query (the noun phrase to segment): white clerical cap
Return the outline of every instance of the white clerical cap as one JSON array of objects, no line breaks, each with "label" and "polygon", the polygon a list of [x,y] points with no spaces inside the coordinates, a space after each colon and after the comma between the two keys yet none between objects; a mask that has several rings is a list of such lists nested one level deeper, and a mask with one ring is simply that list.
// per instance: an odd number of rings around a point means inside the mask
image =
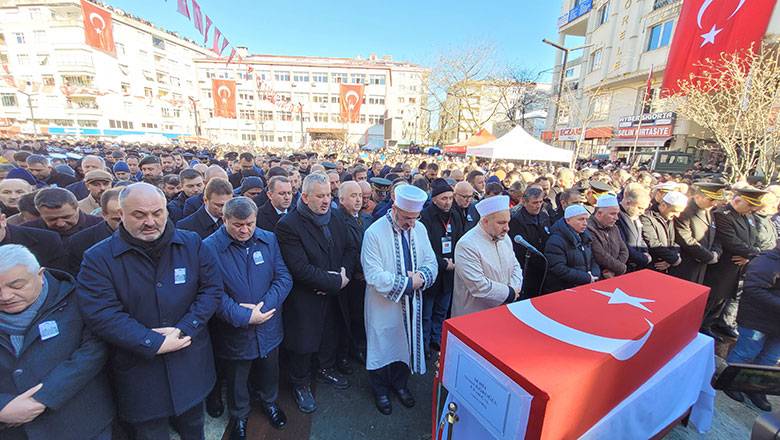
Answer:
[{"label": "white clerical cap", "polygon": [[672,191],[665,194],[663,198],[663,201],[670,205],[678,207],[685,207],[688,202],[688,198],[683,194],[677,191]]},{"label": "white clerical cap", "polygon": [[475,205],[476,209],[480,216],[480,217],[484,217],[500,211],[509,210],[509,196],[503,195],[494,196],[486,198]]},{"label": "white clerical cap", "polygon": [[567,207],[564,212],[564,218],[567,219],[585,214],[589,216],[589,212],[580,204],[575,204]]},{"label": "white clerical cap", "polygon": [[665,183],[661,183],[654,186],[653,189],[656,190],[664,192],[674,191],[678,188],[678,184],[674,182],[663,182]]},{"label": "white clerical cap", "polygon": [[416,213],[421,212],[424,204],[427,200],[427,195],[425,191],[413,185],[399,185],[394,189],[395,199],[395,206],[404,211]]},{"label": "white clerical cap", "polygon": [[596,208],[602,208],[615,207],[619,206],[618,201],[616,196],[609,194],[602,196],[597,199]]}]

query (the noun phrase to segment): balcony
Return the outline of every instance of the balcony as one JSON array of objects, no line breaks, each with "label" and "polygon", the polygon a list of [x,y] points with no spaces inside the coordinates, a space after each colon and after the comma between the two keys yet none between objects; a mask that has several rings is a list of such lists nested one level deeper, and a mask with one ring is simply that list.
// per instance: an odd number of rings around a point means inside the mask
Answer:
[{"label": "balcony", "polygon": [[655,10],[677,3],[681,2],[683,0],[654,0],[654,3],[653,10]]},{"label": "balcony", "polygon": [[558,18],[559,33],[567,35],[585,36],[587,29],[587,17],[593,6],[593,0],[581,0],[574,5],[568,12]]}]

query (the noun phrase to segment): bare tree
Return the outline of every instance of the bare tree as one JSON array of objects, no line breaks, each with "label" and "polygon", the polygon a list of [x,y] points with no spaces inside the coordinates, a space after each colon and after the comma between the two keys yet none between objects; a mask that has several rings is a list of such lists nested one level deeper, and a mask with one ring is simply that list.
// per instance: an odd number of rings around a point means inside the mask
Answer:
[{"label": "bare tree", "polygon": [[701,73],[693,74],[678,83],[680,93],[668,98],[679,114],[699,124],[711,132],[726,160],[726,168],[731,181],[742,180],[756,170],[770,180],[776,175],[776,161],[780,152],[780,126],[777,120],[777,115],[780,104],[780,53],[775,46],[764,45],[758,51],[751,48],[740,53],[723,54],[717,59],[707,59],[699,65]]},{"label": "bare tree", "polygon": [[[573,90],[568,84],[564,84],[561,94],[556,98],[551,98],[556,104],[556,109],[559,113],[558,121],[560,125],[568,125],[569,127],[577,129],[578,135],[575,141],[575,145],[571,160],[570,167],[574,167],[581,151],[581,147],[585,140],[586,131],[590,126],[592,122],[601,118],[599,115],[594,112],[594,104],[606,94],[603,91],[603,84],[599,84],[586,90]],[[568,123],[563,123],[568,119]]]},{"label": "bare tree", "polygon": [[501,89],[505,103],[507,120],[512,127],[519,125],[525,129],[530,131],[531,127],[526,126],[526,115],[534,111],[547,108],[549,103],[550,98],[548,92],[539,89],[538,82],[542,74],[535,70],[520,66],[514,66],[507,69],[506,77],[509,81],[510,85]]}]

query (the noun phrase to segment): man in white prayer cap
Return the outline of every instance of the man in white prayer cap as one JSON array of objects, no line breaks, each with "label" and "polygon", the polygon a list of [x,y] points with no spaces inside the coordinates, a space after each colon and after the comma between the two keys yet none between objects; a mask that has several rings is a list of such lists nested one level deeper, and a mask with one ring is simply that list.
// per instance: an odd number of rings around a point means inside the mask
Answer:
[{"label": "man in white prayer cap", "polygon": [[510,303],[519,299],[523,281],[522,268],[515,256],[511,240],[508,235],[510,218],[509,197],[502,195],[484,199],[475,206],[481,218],[479,223],[465,234],[457,244],[455,250],[455,267],[453,300],[451,313],[453,317],[459,316],[484,310],[504,304]]},{"label": "man in white prayer cap", "polygon": [[384,416],[392,413],[391,392],[397,395],[401,403],[408,408],[415,406],[415,401],[407,385],[410,373],[422,374],[426,372],[422,325],[422,312],[423,290],[430,288],[437,278],[438,263],[424,226],[418,220],[428,196],[424,191],[413,185],[399,185],[394,190],[394,202],[392,208],[366,230],[362,244],[361,261],[366,283],[365,306],[365,320],[367,344],[367,360],[366,365],[377,408]]},{"label": "man in white prayer cap", "polygon": [[652,264],[654,269],[660,272],[667,273],[671,267],[675,267],[682,263],[680,248],[675,238],[674,219],[682,213],[686,207],[688,200],[684,194],[676,191],[668,191],[657,205],[651,206],[649,210],[640,217],[643,238],[647,245],[648,251],[653,259]]}]

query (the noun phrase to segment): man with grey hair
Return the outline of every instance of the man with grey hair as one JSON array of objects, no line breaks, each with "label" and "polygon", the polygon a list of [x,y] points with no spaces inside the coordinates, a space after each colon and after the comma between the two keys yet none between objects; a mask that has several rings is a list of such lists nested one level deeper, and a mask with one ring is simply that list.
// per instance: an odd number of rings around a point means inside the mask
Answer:
[{"label": "man with grey hair", "polygon": [[71,184],[65,187],[76,196],[78,200],[82,200],[89,195],[89,190],[86,185],[86,176],[89,172],[94,170],[107,171],[105,168],[105,162],[103,158],[93,155],[86,155],[80,160],[81,175],[85,177],[85,179]]},{"label": "man with grey hair", "polygon": [[76,182],[75,178],[66,174],[59,173],[53,169],[48,158],[44,156],[36,154],[34,154],[27,157],[26,161],[27,169],[37,180],[47,185],[65,188],[70,184]]},{"label": "man with grey hair", "polygon": [[100,217],[89,215],[80,210],[75,195],[63,188],[45,188],[38,191],[35,196],[35,206],[40,214],[40,219],[24,224],[24,226],[49,230],[58,233],[64,241],[71,236],[102,221]]},{"label": "man with grey hair", "polygon": [[224,225],[204,241],[204,245],[210,248],[216,256],[224,284],[224,290],[213,326],[215,331],[214,339],[216,355],[224,361],[226,379],[228,386],[228,407],[233,423],[231,439],[240,440],[245,439],[250,406],[249,384],[255,389],[255,400],[259,401],[272,426],[281,430],[286,424],[286,416],[276,403],[278,395],[279,371],[278,347],[283,339],[282,306],[292,287],[292,280],[282,257],[276,237],[271,232],[256,228],[257,208],[253,201],[246,197],[238,197],[226,202],[223,211]]},{"label": "man with grey hair", "polygon": [[103,369],[107,356],[105,344],[86,329],[75,300],[75,281],[66,273],[41,267],[33,254],[25,247],[18,245],[2,245],[0,249],[0,339],[6,349],[0,351],[0,422],[3,426],[2,438],[21,439],[53,438],[70,440],[93,439],[103,440],[110,439],[114,407],[109,384]]},{"label": "man with grey hair", "polygon": [[[522,205],[519,210],[513,213],[509,225],[509,237],[513,240],[515,236],[520,235],[538,251],[543,251],[550,234],[552,222],[548,213],[544,208],[546,192],[540,187],[533,185],[526,188],[522,197]],[[515,255],[523,270],[524,279],[521,298],[525,299],[540,295],[546,268],[546,263],[544,259],[526,247],[513,241],[513,248]]]},{"label": "man with grey hair", "polygon": [[124,188],[119,196],[121,224],[112,236],[86,251],[78,279],[78,301],[87,324],[94,333],[112,346],[109,371],[118,405],[118,415],[130,427],[135,438],[152,439],[168,439],[169,420],[174,424],[183,439],[204,439],[203,401],[215,383],[214,361],[207,323],[219,305],[223,284],[214,253],[202,244],[196,233],[176,229],[168,219],[165,196],[159,188],[145,183],[135,183]]},{"label": "man with grey hair", "polygon": [[277,225],[276,232],[285,262],[293,278],[293,289],[285,304],[285,344],[290,356],[290,376],[297,405],[303,413],[312,413],[317,407],[310,389],[312,358],[316,353],[320,362],[316,380],[333,386],[337,389],[349,388],[349,381],[338,373],[335,368],[338,345],[338,320],[342,319],[339,304],[338,297],[353,275],[358,253],[342,219],[331,212],[331,190],[328,178],[324,173],[313,173],[304,178],[302,194],[295,209],[283,217]]}]

